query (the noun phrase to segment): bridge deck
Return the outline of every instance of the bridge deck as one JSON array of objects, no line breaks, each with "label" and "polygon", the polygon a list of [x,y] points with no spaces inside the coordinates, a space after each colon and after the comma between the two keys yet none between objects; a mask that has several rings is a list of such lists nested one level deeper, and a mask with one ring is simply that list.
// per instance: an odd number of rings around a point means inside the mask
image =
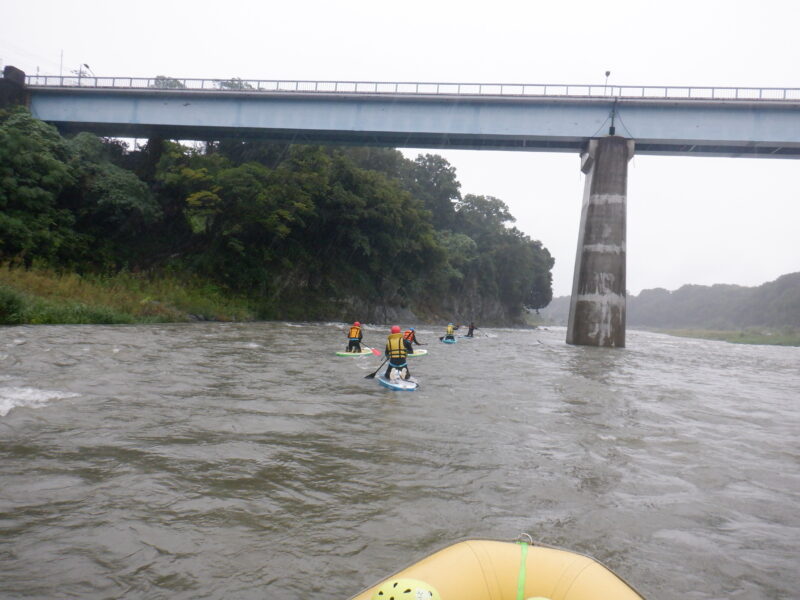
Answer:
[{"label": "bridge deck", "polygon": [[[297,82],[289,89],[253,89],[199,88],[186,86],[175,89],[129,86],[84,85],[86,78],[80,85],[29,85],[30,105],[34,115],[67,131],[87,130],[106,136],[142,137],[159,136],[181,139],[218,139],[222,137],[246,137],[307,143],[356,144],[385,146],[567,152],[581,151],[589,139],[607,134],[613,111],[616,133],[636,140],[636,154],[645,154],[800,158],[800,90],[788,89],[724,88],[725,94],[706,88],[612,88],[612,94],[599,95],[595,86],[573,86],[570,94],[553,94],[564,89],[552,85],[548,94],[532,94],[529,86],[503,85],[492,93],[464,93],[473,84],[434,84],[465,86],[450,90],[404,92],[398,83],[389,91],[360,90],[357,82],[344,91],[301,89]],[[658,97],[652,90],[685,90],[671,97]],[[693,89],[706,90],[705,95],[693,93]]]}]

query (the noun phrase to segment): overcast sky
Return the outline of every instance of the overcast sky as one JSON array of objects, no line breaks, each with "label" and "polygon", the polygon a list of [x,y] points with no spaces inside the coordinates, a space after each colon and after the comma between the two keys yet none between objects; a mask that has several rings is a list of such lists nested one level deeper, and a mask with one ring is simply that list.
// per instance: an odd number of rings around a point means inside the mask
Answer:
[{"label": "overcast sky", "polygon": [[[36,74],[67,74],[85,62],[96,75],[272,79],[603,84],[605,70],[612,71],[608,82],[618,85],[766,86],[800,88],[799,0],[650,2],[645,0],[485,2],[453,1],[226,1],[4,0],[0,6],[0,62]],[[628,288],[633,294],[650,287],[677,288],[686,283],[758,285],[786,273],[800,271],[800,160],[693,158],[637,156],[630,163],[628,189]],[[578,155],[516,152],[438,151],[456,167],[463,193],[494,195],[508,204],[520,230],[543,242],[555,258],[554,293],[562,296],[571,290],[583,186]]]}]

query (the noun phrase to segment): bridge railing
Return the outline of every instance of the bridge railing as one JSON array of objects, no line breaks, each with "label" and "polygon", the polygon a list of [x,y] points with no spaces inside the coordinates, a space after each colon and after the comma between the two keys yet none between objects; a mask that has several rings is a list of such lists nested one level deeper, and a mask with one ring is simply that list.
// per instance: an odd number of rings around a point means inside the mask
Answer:
[{"label": "bridge railing", "polygon": [[412,82],[324,81],[300,80],[184,79],[159,76],[154,78],[30,75],[26,77],[27,85],[33,87],[51,87],[121,89],[161,89],[194,91],[271,92],[345,94],[373,94],[466,96],[549,97],[591,97],[665,99],[799,101],[800,88],[783,88],[667,86],[634,86],[547,84],[446,83]]}]

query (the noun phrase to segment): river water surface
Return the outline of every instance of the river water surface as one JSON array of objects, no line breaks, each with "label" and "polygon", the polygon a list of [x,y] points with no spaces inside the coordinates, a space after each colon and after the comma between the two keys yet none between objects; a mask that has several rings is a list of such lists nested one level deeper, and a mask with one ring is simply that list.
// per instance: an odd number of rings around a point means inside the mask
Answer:
[{"label": "river water surface", "polygon": [[[380,364],[376,357],[335,358],[346,342],[342,324],[249,324],[0,327],[0,598],[344,599],[431,551],[469,536],[512,539],[525,530],[538,541],[593,555],[651,599],[800,599],[800,348],[735,345],[628,331],[628,348],[615,350],[567,346],[564,330],[478,330],[479,338],[450,345],[438,344],[439,329],[417,331],[430,353],[409,362],[422,387],[415,393],[390,392],[364,377]],[[387,329],[367,326],[364,342],[381,347]]]}]

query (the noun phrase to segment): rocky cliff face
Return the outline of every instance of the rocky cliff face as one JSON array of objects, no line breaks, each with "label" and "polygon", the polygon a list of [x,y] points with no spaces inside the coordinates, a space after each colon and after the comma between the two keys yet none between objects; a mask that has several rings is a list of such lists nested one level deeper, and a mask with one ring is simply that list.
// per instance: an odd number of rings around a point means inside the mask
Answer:
[{"label": "rocky cliff face", "polygon": [[512,326],[525,324],[524,313],[512,311],[500,301],[483,298],[477,295],[468,294],[449,299],[444,302],[434,303],[422,298],[408,305],[385,303],[374,304],[357,298],[349,298],[338,301],[337,319],[347,321],[356,318],[366,322],[381,323],[402,323],[406,324],[423,323],[442,323],[446,322],[463,323],[473,322],[487,326]]}]

